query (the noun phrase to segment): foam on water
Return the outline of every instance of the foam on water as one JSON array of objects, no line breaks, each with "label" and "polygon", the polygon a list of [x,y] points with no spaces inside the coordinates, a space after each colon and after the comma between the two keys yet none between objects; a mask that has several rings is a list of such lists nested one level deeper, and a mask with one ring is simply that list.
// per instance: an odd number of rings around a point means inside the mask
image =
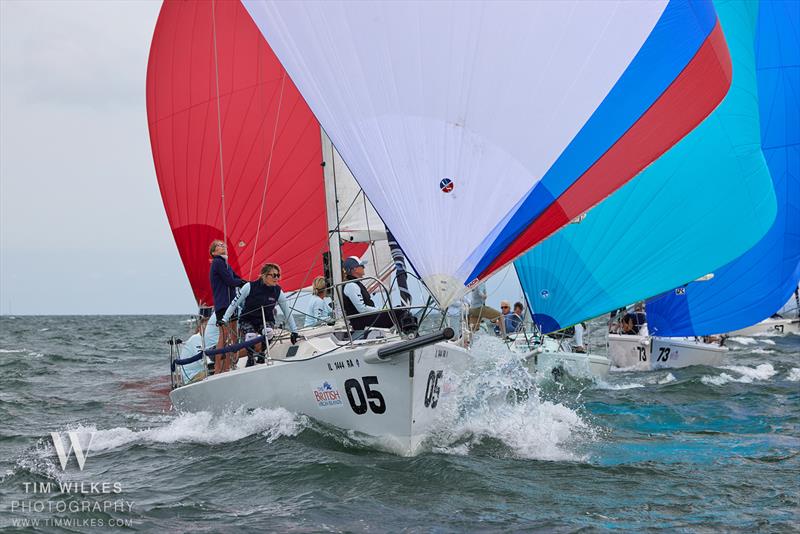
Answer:
[{"label": "foam on water", "polygon": [[795,381],[800,381],[800,368],[791,368],[787,375],[787,380],[790,381],[797,382]]},{"label": "foam on water", "polygon": [[774,354],[775,352],[776,351],[765,349],[757,348],[750,351],[750,352],[754,354]]},{"label": "foam on water", "polygon": [[[167,425],[138,430],[121,427],[100,430],[93,425],[86,426],[80,425],[65,428],[62,432],[62,441],[69,442],[66,432],[77,432],[81,444],[89,445],[85,451],[99,452],[114,449],[135,443],[166,443],[192,443],[210,445],[234,442],[249,436],[260,433],[270,443],[283,436],[295,436],[308,426],[307,418],[279,409],[259,409],[249,412],[243,410],[215,416],[207,412],[200,412],[169,417]],[[16,468],[42,475],[52,479],[60,480],[63,474],[57,466],[56,455],[51,438],[47,436],[39,441],[31,453],[24,454],[15,462]]]},{"label": "foam on water", "polygon": [[761,339],[757,340],[760,341],[762,343],[770,345],[776,345],[776,343],[774,340],[770,339]]},{"label": "foam on water", "polygon": [[744,345],[750,345],[758,343],[759,342],[755,339],[751,337],[744,337],[736,336],[738,337],[733,337],[729,338],[729,341],[731,341]]},{"label": "foam on water", "polygon": [[647,387],[653,385],[662,385],[676,381],[676,377],[671,373],[667,373],[665,376],[653,375],[643,378],[642,382],[635,382],[619,384],[612,384],[599,379],[594,389],[617,390],[623,390],[641,388]]},{"label": "foam on water", "polygon": [[676,378],[672,373],[668,373],[665,377],[657,381],[658,384],[666,384],[672,382],[676,380]]},{"label": "foam on water", "polygon": [[705,376],[701,378],[701,382],[708,385],[723,385],[730,382],[747,383],[752,383],[755,381],[762,381],[770,379],[778,373],[770,363],[763,363],[754,368],[745,366],[724,366],[723,368],[739,373],[740,377],[735,377],[727,373],[723,373],[717,376]]},{"label": "foam on water", "polygon": [[133,430],[123,427],[100,430],[93,426],[69,428],[79,433],[94,433],[91,447],[92,451],[102,451],[121,447],[133,443],[196,443],[212,445],[237,441],[260,432],[270,443],[283,436],[294,436],[303,430],[307,424],[305,418],[297,416],[282,408],[277,409],[258,409],[248,412],[241,410],[228,414],[214,415],[208,412],[185,413],[172,418],[167,425],[139,430]]},{"label": "foam on water", "polygon": [[0,349],[0,354],[22,354],[33,357],[41,357],[45,354],[24,348],[20,348],[18,349]]},{"label": "foam on water", "polygon": [[514,455],[521,458],[554,461],[586,461],[586,457],[573,451],[572,448],[580,442],[593,438],[595,432],[580,416],[577,412],[563,405],[541,400],[537,397],[530,397],[525,401],[513,406],[506,406],[500,409],[489,407],[470,414],[448,429],[445,439],[435,439],[433,450],[458,455],[466,455],[475,447],[490,439],[498,440],[513,451]]},{"label": "foam on water", "polygon": [[514,354],[497,338],[482,336],[473,343],[472,350],[477,365],[458,384],[456,402],[451,404],[450,411],[442,420],[452,422],[444,425],[430,440],[433,451],[457,455],[467,455],[476,447],[494,440],[501,442],[515,457],[553,461],[585,461],[586,457],[576,452],[574,447],[594,439],[595,429],[575,410],[565,405],[541,399],[536,377],[531,375],[521,362],[518,354]]}]

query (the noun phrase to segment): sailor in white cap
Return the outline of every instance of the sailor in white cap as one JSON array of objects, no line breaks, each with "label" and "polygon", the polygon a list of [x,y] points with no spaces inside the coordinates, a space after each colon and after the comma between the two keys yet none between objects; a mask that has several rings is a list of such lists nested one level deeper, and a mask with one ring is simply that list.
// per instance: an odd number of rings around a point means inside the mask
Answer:
[{"label": "sailor in white cap", "polygon": [[[395,322],[389,311],[382,311],[376,307],[367,288],[360,280],[364,275],[364,267],[368,261],[352,256],[345,259],[343,266],[348,283],[343,286],[344,299],[342,305],[349,322],[354,330],[363,330],[369,327],[391,328],[397,324],[406,325],[411,329],[416,329],[416,321],[410,316],[406,320],[407,310],[400,310],[393,313],[398,322]],[[370,312],[370,315],[355,317],[353,316]]]}]

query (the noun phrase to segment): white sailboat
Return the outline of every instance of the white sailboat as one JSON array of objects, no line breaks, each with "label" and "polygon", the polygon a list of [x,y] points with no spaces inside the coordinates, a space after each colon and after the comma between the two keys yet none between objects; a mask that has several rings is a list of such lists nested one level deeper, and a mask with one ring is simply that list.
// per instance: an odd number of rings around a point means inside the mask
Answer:
[{"label": "white sailboat", "polygon": [[607,357],[590,352],[575,352],[572,344],[566,339],[557,339],[551,336],[538,334],[531,336],[517,335],[513,338],[512,350],[521,353],[523,360],[531,372],[549,373],[558,378],[563,372],[575,377],[593,379],[601,379],[607,376],[612,363]]},{"label": "white sailboat", "polygon": [[731,336],[785,335],[783,334],[800,334],[800,318],[788,318],[778,317],[774,318],[770,317],[754,325],[730,332],[726,335]]},{"label": "white sailboat", "polygon": [[800,334],[800,289],[795,289],[794,295],[776,314],[753,325],[730,332],[726,335],[731,336],[776,335],[795,334]]},{"label": "white sailboat", "polygon": [[[667,133],[650,117],[638,130],[651,144],[610,178],[582,171],[603,158],[634,122],[650,113],[652,102],[668,92],[708,36],[685,31],[708,14],[676,10],[664,1],[628,6],[625,2],[485,5],[481,2],[430,4],[328,2],[317,4],[250,1],[219,3],[165,2],[154,38],[148,78],[148,108],[155,161],[170,222],[197,297],[202,278],[202,243],[223,235],[233,253],[230,265],[257,267],[263,261],[291,264],[294,270],[281,280],[285,290],[305,288],[321,269],[320,253],[329,252],[332,290],[341,303],[340,247],[362,241],[378,244],[382,228],[343,228],[342,200],[330,194],[339,188],[327,148],[335,145],[382,221],[392,230],[421,281],[441,309],[520,254],[569,221],[548,211],[571,185],[578,183],[592,193],[576,197],[557,209],[586,211],[637,173],[699,123],[725,93],[724,69],[691,71],[696,85],[678,90]],[[235,407],[282,407],[379,440],[401,454],[415,454],[456,390],[459,375],[470,363],[469,353],[449,327],[414,338],[383,327],[353,332],[346,317],[342,329],[325,325],[305,330],[296,346],[283,331],[270,340],[265,363],[186,383],[179,378],[170,396],[178,409],[217,411]],[[200,204],[214,208],[207,221],[186,222],[198,202],[180,203],[195,179],[202,181]],[[392,309],[392,299],[378,270],[371,281]],[[673,61],[654,78],[646,65],[661,65],[666,57]],[[680,99],[692,100],[702,87],[702,103],[684,109]],[[313,169],[315,156],[325,161],[324,179]],[[333,140],[330,144],[321,135],[311,110]],[[555,49],[552,43],[567,39],[574,45]],[[567,162],[573,167],[568,174],[554,168]],[[204,359],[216,354],[208,348],[195,356]],[[175,140],[194,136],[187,149]],[[319,194],[322,184],[328,194],[322,207]],[[705,60],[725,63],[724,53]],[[687,44],[676,55],[674,40]],[[349,31],[320,31],[343,26]],[[627,94],[647,94],[633,101]]]},{"label": "white sailboat", "polygon": [[706,343],[699,339],[687,337],[683,338],[650,336],[646,332],[638,334],[608,334],[608,355],[614,367],[631,370],[646,371],[668,368],[678,368],[696,365],[715,366],[719,365],[728,349],[719,343]]}]

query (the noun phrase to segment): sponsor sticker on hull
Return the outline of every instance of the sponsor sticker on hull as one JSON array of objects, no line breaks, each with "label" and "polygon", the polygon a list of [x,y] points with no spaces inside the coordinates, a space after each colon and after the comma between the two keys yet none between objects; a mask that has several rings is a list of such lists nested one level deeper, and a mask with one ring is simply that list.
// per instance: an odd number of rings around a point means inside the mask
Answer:
[{"label": "sponsor sticker on hull", "polygon": [[326,379],[322,384],[316,383],[312,384],[314,398],[319,408],[331,408],[343,406],[342,396],[336,386],[335,382]]}]

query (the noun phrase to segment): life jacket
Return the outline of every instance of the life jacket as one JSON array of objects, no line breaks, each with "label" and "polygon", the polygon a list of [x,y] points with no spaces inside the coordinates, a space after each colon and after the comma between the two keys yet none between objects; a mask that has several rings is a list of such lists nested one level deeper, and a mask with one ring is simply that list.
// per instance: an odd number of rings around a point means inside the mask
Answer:
[{"label": "life jacket", "polygon": [[[366,305],[374,307],[375,305],[367,289],[363,284],[363,283],[357,280],[354,280],[347,283],[356,283],[360,290],[363,301]],[[346,295],[343,299],[343,305],[345,313],[348,317],[359,314],[360,313],[350,299]]]},{"label": "life jacket", "polygon": [[275,323],[274,310],[277,303],[281,290],[280,285],[267,286],[260,278],[250,283],[250,289],[249,294],[245,300],[244,306],[239,319],[254,324],[261,324],[262,320],[262,315],[261,308],[264,307],[263,316],[267,323]]}]

